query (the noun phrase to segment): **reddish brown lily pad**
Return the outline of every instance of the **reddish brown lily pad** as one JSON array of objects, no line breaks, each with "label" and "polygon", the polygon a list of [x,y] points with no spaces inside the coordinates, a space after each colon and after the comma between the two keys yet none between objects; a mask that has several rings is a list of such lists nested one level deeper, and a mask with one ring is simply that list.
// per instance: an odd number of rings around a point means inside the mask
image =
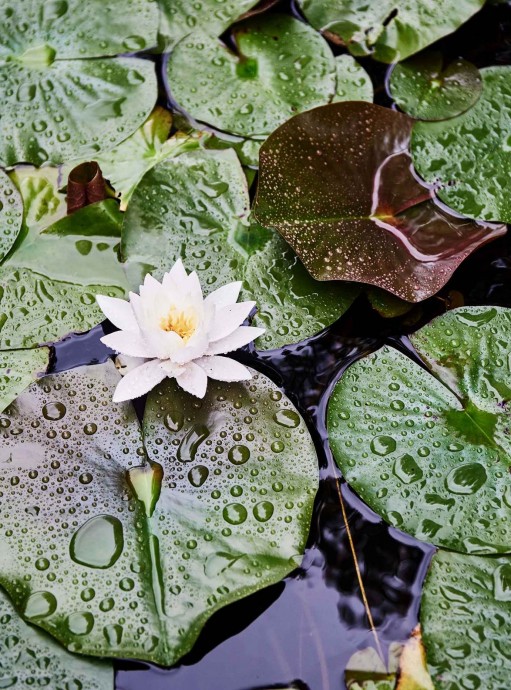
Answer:
[{"label": "reddish brown lily pad", "polygon": [[469,220],[449,212],[433,200],[433,190],[419,181],[414,173],[409,153],[409,141],[414,120],[403,114],[365,102],[343,102],[325,106],[297,115],[276,130],[262,146],[260,154],[260,177],[254,213],[263,226],[276,228],[297,253],[312,276],[319,280],[339,280],[356,281],[378,286],[410,302],[417,302],[432,296],[444,285],[461,262],[478,247],[504,234],[506,226]]}]

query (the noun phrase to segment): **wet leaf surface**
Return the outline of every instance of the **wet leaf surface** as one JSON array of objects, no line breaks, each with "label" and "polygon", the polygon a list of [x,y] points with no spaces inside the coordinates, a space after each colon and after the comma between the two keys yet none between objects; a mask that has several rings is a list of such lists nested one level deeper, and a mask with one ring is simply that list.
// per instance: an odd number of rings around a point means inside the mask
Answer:
[{"label": "wet leaf surface", "polygon": [[34,348],[36,349],[18,350],[0,350],[0,412],[4,410],[29,384],[46,371],[49,361],[49,350],[46,348]]},{"label": "wet leaf surface", "polygon": [[261,147],[259,183],[254,211],[256,217],[263,226],[275,228],[295,250],[310,273],[318,280],[350,280],[376,285],[410,302],[421,301],[434,294],[444,285],[461,262],[479,246],[505,233],[505,227],[472,222],[452,215],[434,203],[431,189],[420,184],[413,173],[408,148],[413,121],[407,116],[369,103],[354,102],[332,104],[294,117],[273,133]]},{"label": "wet leaf surface", "polygon": [[271,381],[255,371],[252,381],[232,384],[212,383],[204,400],[197,401],[168,380],[150,395],[145,413],[144,435],[151,462],[145,462],[141,431],[131,404],[111,405],[112,393],[120,377],[111,362],[51,376],[27,389],[3,415],[0,424],[4,438],[0,452],[0,490],[9,491],[10,501],[0,506],[0,523],[6,523],[14,512],[18,521],[0,535],[0,581],[26,619],[50,632],[71,651],[104,656],[141,658],[169,666],[190,649],[206,619],[218,608],[281,579],[299,565],[307,537],[317,482],[317,459],[312,441],[299,414]]},{"label": "wet leaf surface", "polygon": [[412,138],[412,153],[414,164],[419,174],[428,182],[434,184],[439,198],[456,211],[470,217],[496,221],[511,222],[511,204],[508,192],[508,180],[511,169],[511,150],[508,144],[511,133],[511,66],[497,66],[482,69],[483,90],[478,102],[464,114],[450,120],[434,123],[421,122],[415,125]]},{"label": "wet leaf surface", "polygon": [[233,151],[199,151],[168,159],[155,167],[146,175],[132,197],[124,222],[122,252],[127,262],[133,288],[137,288],[144,274],[149,270],[159,279],[180,256],[189,268],[197,271],[206,293],[230,281],[243,280],[244,286],[241,299],[256,299],[258,309],[253,323],[268,329],[255,344],[262,349],[274,348],[304,339],[329,325],[348,309],[358,293],[357,287],[337,283],[321,284],[311,278],[295,254],[275,232],[261,228],[249,218],[250,203],[244,174]]},{"label": "wet leaf surface", "polygon": [[417,52],[446,35],[454,31],[480,9],[485,0],[407,0],[397,3],[392,0],[367,3],[355,3],[350,0],[298,0],[298,4],[307,19],[316,29],[327,32],[340,39],[354,55],[371,55],[376,59],[388,63],[400,61]]},{"label": "wet leaf surface", "polygon": [[[328,44],[319,34],[305,24],[289,16],[275,14],[249,19],[233,29],[234,53],[214,36],[199,32],[191,35],[181,41],[171,54],[167,69],[169,87],[173,98],[194,118],[224,131],[246,137],[264,137],[293,115],[331,101],[336,88],[336,62]],[[197,81],[196,74],[202,75]]]},{"label": "wet leaf surface", "polygon": [[460,58],[446,65],[440,52],[432,52],[413,57],[397,65],[392,71],[389,84],[392,97],[400,108],[409,115],[420,120],[445,120],[461,114],[474,105],[480,97],[482,89],[482,80],[478,69],[472,63]]},{"label": "wet leaf surface", "polygon": [[511,665],[508,622],[511,609],[511,563],[509,557],[491,558],[464,555],[441,550],[434,556],[424,587],[421,611],[423,637],[427,652],[428,664],[436,690],[449,690],[460,687],[499,690],[508,690]]},{"label": "wet leaf surface", "polygon": [[23,622],[15,610],[6,594],[0,589],[0,654],[1,658],[0,675],[0,688],[48,687],[56,690],[62,688],[69,690],[112,690],[114,683],[114,677],[112,665],[102,661],[84,659],[70,654],[47,635]]},{"label": "wet leaf surface", "polygon": [[427,370],[396,350],[386,346],[351,366],[337,384],[329,404],[328,417],[329,439],[335,458],[347,480],[365,501],[388,522],[422,540],[462,552],[475,553],[511,552],[509,472],[511,461],[510,414],[511,380],[509,369],[511,322],[511,310],[497,307],[458,308],[434,320],[410,337]]},{"label": "wet leaf surface", "polygon": [[332,102],[352,101],[359,100],[371,102],[373,101],[374,92],[371,78],[365,70],[354,58],[349,55],[344,54],[335,57],[337,84],[335,93]]},{"label": "wet leaf surface", "polygon": [[8,253],[15,241],[21,228],[23,215],[23,205],[21,197],[17,189],[9,177],[4,171],[0,170],[0,261],[2,261]]}]

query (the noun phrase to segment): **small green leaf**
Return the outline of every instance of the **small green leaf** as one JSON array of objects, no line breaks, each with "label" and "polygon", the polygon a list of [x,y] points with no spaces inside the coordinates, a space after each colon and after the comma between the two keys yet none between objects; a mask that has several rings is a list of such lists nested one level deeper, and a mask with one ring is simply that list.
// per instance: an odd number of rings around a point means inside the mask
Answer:
[{"label": "small green leaf", "polygon": [[4,171],[0,170],[0,263],[5,257],[15,242],[22,225],[23,211],[23,205],[21,197],[17,189],[9,177]]},{"label": "small green leaf", "polygon": [[420,120],[442,120],[454,117],[464,112],[474,105],[480,97],[482,89],[482,80],[478,69],[472,64],[460,58],[444,67],[443,55],[437,51],[416,56],[396,65],[392,71],[389,84],[392,97],[400,108],[409,115]]},{"label": "small green leaf", "polygon": [[335,57],[337,79],[336,90],[331,102],[351,101],[358,100],[372,102],[374,95],[373,85],[370,77],[363,67],[350,55],[343,54]]},{"label": "small green leaf", "polygon": [[424,368],[405,355],[389,347],[385,347],[351,366],[336,385],[328,409],[329,440],[335,457],[347,480],[367,503],[388,522],[420,539],[461,552],[476,553],[511,552],[511,493],[508,480],[511,457],[510,413],[511,377],[509,366],[511,354],[511,309],[492,307],[466,307],[453,310],[434,320],[411,336],[412,344],[424,363]]},{"label": "small green leaf", "polygon": [[0,412],[13,402],[18,395],[31,383],[39,376],[44,374],[49,362],[49,350],[45,347],[25,350],[0,350]]}]

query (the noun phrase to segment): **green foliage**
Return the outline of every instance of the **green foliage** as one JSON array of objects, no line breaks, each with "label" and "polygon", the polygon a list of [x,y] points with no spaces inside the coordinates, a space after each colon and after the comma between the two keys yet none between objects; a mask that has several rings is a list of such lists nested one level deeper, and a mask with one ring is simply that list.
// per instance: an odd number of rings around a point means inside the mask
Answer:
[{"label": "green foliage", "polygon": [[21,228],[23,215],[23,205],[21,197],[17,189],[7,174],[0,170],[0,262],[5,258],[15,241]]}]

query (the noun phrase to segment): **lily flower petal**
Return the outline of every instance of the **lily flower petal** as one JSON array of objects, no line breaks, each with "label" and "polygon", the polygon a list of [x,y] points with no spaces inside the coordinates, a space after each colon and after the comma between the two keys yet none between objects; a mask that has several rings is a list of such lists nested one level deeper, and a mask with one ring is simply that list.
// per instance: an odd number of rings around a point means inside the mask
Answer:
[{"label": "lily flower petal", "polygon": [[187,274],[181,259],[178,259],[174,265],[169,272],[164,274],[162,281],[162,286],[167,290],[174,282],[178,285],[184,286],[187,278]]},{"label": "lily flower petal", "polygon": [[140,334],[124,331],[117,331],[100,338],[101,342],[108,347],[116,352],[132,357],[153,358],[158,355],[154,348],[150,346]]},{"label": "lily flower petal", "polygon": [[137,367],[143,364],[148,360],[144,359],[146,358],[132,357],[126,355],[120,354],[115,358],[115,364],[116,368],[122,376],[124,376]]},{"label": "lily flower petal", "polygon": [[208,355],[223,354],[236,350],[245,345],[253,341],[265,332],[265,329],[255,327],[241,326],[228,336],[210,344],[207,353]]},{"label": "lily flower petal", "polygon": [[195,396],[202,399],[205,395],[207,387],[207,375],[203,368],[202,368],[193,362],[187,364],[184,372],[176,377],[176,381],[181,388]]},{"label": "lily flower petal", "polygon": [[231,358],[219,356],[207,356],[195,361],[197,365],[201,367],[206,373],[208,377],[216,380],[230,382],[252,379],[252,375],[248,368]]},{"label": "lily flower petal", "polygon": [[208,295],[204,300],[205,304],[213,304],[220,308],[237,302],[242,286],[242,281],[237,281],[225,285],[217,289]]},{"label": "lily flower petal", "polygon": [[97,295],[96,300],[100,308],[103,312],[105,316],[113,325],[122,330],[129,331],[138,331],[139,329],[134,313],[129,302],[122,299],[101,295]]},{"label": "lily flower petal", "polygon": [[217,341],[233,333],[245,320],[256,305],[255,301],[247,301],[223,307],[217,310],[213,323],[208,333],[210,341]]},{"label": "lily flower petal", "polygon": [[116,387],[113,398],[113,402],[121,402],[139,397],[147,393],[167,376],[165,372],[160,366],[158,360],[152,360],[134,369],[124,376]]}]

